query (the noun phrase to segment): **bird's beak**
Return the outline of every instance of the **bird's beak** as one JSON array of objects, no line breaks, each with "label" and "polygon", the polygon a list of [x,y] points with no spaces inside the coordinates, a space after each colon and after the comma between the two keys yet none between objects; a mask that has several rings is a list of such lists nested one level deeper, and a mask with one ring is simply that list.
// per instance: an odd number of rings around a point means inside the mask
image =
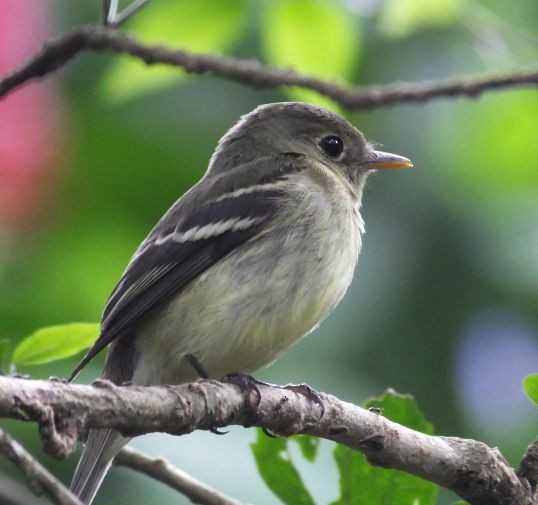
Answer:
[{"label": "bird's beak", "polygon": [[361,162],[361,165],[371,169],[398,169],[412,167],[413,163],[408,158],[401,156],[385,152],[374,150],[369,154],[367,158]]}]

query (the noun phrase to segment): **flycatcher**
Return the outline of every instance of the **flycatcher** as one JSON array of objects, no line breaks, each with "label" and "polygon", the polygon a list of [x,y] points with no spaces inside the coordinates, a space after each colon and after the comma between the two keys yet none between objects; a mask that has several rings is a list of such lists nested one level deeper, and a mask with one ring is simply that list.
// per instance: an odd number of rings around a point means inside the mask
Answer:
[{"label": "flycatcher", "polygon": [[[205,176],[166,212],[137,250],[105,306],[99,338],[71,375],[71,380],[103,347],[110,346],[102,377],[116,383],[153,384],[177,384],[195,380],[202,369],[215,378],[236,372],[252,372],[266,365],[318,325],[342,299],[351,281],[360,250],[364,224],[359,211],[364,184],[371,171],[412,166],[407,158],[374,150],[351,123],[328,110],[301,103],[274,103],[261,106],[245,116],[222,137],[211,159]],[[70,488],[85,503],[91,503],[115,455],[128,440],[112,430],[91,430]]]}]

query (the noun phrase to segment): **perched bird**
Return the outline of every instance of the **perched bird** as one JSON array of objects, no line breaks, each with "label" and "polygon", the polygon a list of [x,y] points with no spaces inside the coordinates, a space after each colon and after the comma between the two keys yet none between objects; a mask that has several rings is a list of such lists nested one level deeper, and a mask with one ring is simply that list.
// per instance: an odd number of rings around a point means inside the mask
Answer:
[{"label": "perched bird", "polygon": [[[342,299],[352,279],[365,226],[359,212],[363,189],[368,175],[375,170],[412,166],[407,158],[374,150],[351,123],[334,113],[312,105],[291,102],[264,104],[245,116],[222,137],[211,159],[205,176],[167,211],[136,251],[105,307],[99,338],[71,375],[71,380],[99,351],[110,345],[102,377],[116,383],[153,384],[177,384],[195,380],[201,373],[216,378],[235,372],[252,372],[268,364],[294,343],[317,327]],[[112,430],[91,430],[70,487],[83,503],[91,503],[115,455],[128,440]]]}]

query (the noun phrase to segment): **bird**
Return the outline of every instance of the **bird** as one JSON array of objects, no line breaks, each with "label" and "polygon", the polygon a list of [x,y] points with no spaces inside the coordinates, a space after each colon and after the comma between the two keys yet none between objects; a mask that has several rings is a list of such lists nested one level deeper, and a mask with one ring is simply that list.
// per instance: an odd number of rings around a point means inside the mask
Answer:
[{"label": "bird", "polygon": [[[353,278],[365,227],[360,212],[363,190],[368,176],[375,171],[413,166],[409,158],[376,150],[353,124],[330,110],[298,101],[263,104],[244,116],[219,141],[203,178],[171,206],[137,249],[105,305],[98,339],[71,374],[70,381],[105,347],[109,348],[101,377],[117,384],[180,384],[196,380],[200,375],[215,378],[238,372],[251,373],[273,362],[285,350],[319,326],[341,300]],[[90,430],[70,488],[85,505],[91,503],[115,456],[129,440],[114,430]]]}]

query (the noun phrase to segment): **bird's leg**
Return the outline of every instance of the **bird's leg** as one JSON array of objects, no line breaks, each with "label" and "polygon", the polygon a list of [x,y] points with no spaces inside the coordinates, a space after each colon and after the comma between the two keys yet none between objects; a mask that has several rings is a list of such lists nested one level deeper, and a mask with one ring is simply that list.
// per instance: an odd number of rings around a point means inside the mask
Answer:
[{"label": "bird's leg", "polygon": [[[193,354],[185,354],[184,357],[193,368],[201,379],[206,379],[206,380],[210,379],[210,375],[203,366],[199,359]],[[228,431],[223,431],[219,430],[215,425],[209,428],[210,432],[217,435],[224,435],[228,433]]]},{"label": "bird's leg", "polygon": [[209,373],[207,372],[203,366],[198,358],[193,354],[185,354],[184,356],[185,358],[194,369],[200,378],[205,379],[210,379]]},{"label": "bird's leg", "polygon": [[[259,405],[261,398],[260,392],[256,385],[256,384],[269,385],[251,376],[240,372],[235,373],[230,373],[223,377],[222,381],[235,384],[243,391],[248,391],[250,393],[254,392],[256,397],[255,405],[252,407],[255,408]],[[210,379],[210,375],[204,367],[199,359],[193,354],[185,354],[184,357],[194,369],[200,378],[208,380]]]}]

